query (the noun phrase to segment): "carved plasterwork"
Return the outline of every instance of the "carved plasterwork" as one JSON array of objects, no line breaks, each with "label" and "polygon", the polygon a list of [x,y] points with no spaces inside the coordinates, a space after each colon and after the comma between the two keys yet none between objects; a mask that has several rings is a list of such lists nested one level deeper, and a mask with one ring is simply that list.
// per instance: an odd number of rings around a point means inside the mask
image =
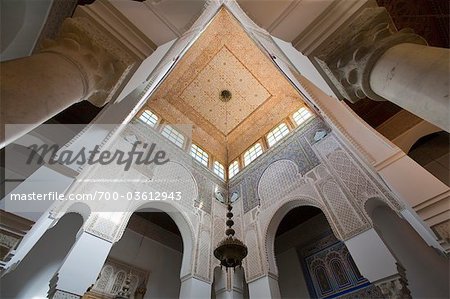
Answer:
[{"label": "carved plasterwork", "polygon": [[258,162],[250,164],[234,177],[230,181],[230,191],[234,192],[241,189],[242,193],[244,212],[248,212],[259,204],[260,199],[257,190],[262,190],[258,186],[261,177],[271,163],[280,160],[288,160],[293,162],[298,168],[297,172],[302,175],[315,167],[320,163],[318,158],[309,145],[308,140],[312,140],[316,130],[323,129],[329,129],[317,118],[312,120],[294,133],[295,135],[279,144],[271,150],[270,154],[266,153],[258,157]]},{"label": "carved plasterwork", "polygon": [[202,230],[199,235],[198,240],[198,244],[197,257],[195,267],[195,275],[208,281],[210,280],[211,276],[211,270],[210,272],[212,254],[211,256],[212,249],[211,238],[211,232],[208,230]]},{"label": "carved plasterwork", "polygon": [[102,268],[98,278],[91,288],[89,292],[85,293],[88,297],[90,295],[94,298],[98,297],[113,298],[117,296],[118,292],[122,290],[123,281],[117,280],[120,273],[125,280],[125,275],[130,275],[130,293],[134,294],[141,284],[146,284],[150,273],[148,271],[141,269],[129,264],[124,263],[114,259],[108,258]]},{"label": "carved plasterwork", "polygon": [[377,177],[360,161],[357,156],[353,153],[332,133],[330,136],[316,143],[313,147],[323,159],[325,165],[327,165],[330,172],[343,187],[347,197],[351,198],[360,211],[365,213],[364,206],[368,199],[377,198],[382,200],[396,211],[403,209],[403,205]]},{"label": "carved plasterwork", "polygon": [[[200,143],[204,148],[218,159],[226,163],[225,143],[228,143],[228,159],[233,159],[259,138],[287,116],[303,105],[302,98],[276,68],[270,60],[251,39],[236,20],[226,9],[222,9],[214,18],[212,22],[181,59],[174,69],[148,102],[148,106],[170,123],[189,123],[194,124],[192,136],[194,141]],[[219,99],[220,91],[226,89],[232,92],[232,98],[226,104]]]},{"label": "carved plasterwork", "polygon": [[259,240],[258,234],[256,230],[255,224],[249,227],[246,230],[244,242],[248,248],[248,256],[244,260],[244,264],[247,281],[254,279],[260,276],[264,273],[263,262],[261,254],[263,252]]},{"label": "carved plasterwork", "polygon": [[342,99],[344,98],[354,102],[366,97],[379,101],[386,100],[372,91],[369,81],[370,74],[373,67],[379,58],[390,48],[401,43],[411,43],[426,44],[425,40],[408,29],[397,31],[386,9],[379,7],[373,8],[366,8],[357,16],[331,36],[329,39],[311,54],[315,61],[321,69],[330,83],[334,86],[337,94]]}]

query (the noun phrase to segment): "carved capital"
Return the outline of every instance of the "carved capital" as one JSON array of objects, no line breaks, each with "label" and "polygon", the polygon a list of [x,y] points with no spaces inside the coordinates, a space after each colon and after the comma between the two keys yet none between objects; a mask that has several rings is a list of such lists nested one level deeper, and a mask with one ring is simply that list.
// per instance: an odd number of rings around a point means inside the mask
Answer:
[{"label": "carved capital", "polygon": [[404,268],[397,263],[398,274],[388,279],[383,281],[375,284],[379,287],[382,294],[387,298],[400,299],[398,298],[407,299],[412,298],[410,291],[407,287],[408,283],[406,277]]},{"label": "carved capital", "polygon": [[409,29],[397,30],[385,8],[377,7],[375,8],[366,8],[356,17],[347,24],[338,29],[328,40],[314,51],[311,55],[321,71],[328,81],[333,85],[338,97],[342,99],[346,98],[352,102],[356,102],[360,99],[368,97],[374,100],[381,101],[386,100],[373,92],[369,83],[369,78],[372,68],[378,60],[387,50],[396,45],[403,43],[416,43],[426,45],[426,41],[422,38],[414,33]]},{"label": "carved capital", "polygon": [[109,101],[135,62],[135,60],[128,54],[112,39],[105,33],[100,30],[87,18],[68,18],[63,22],[59,36],[56,40],[46,40],[43,45],[41,52],[59,54],[74,64],[79,70],[84,80],[84,96],[82,100],[88,100],[93,104],[100,107]]}]

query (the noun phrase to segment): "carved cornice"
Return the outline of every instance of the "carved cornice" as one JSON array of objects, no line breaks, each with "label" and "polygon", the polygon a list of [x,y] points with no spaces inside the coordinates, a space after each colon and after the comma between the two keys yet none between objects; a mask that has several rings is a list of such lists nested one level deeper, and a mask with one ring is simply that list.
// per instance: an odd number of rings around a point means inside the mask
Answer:
[{"label": "carved cornice", "polygon": [[157,45],[143,33],[126,17],[112,4],[106,0],[98,0],[89,5],[78,6],[74,14],[75,17],[86,17],[97,26],[101,28],[125,48],[126,48],[128,53],[130,53],[139,60],[144,60],[156,50]]},{"label": "carved cornice", "polygon": [[397,31],[386,9],[377,7],[378,8],[367,8],[361,11],[359,15],[332,35],[326,42],[312,52],[310,56],[318,67],[324,76],[333,86],[339,98],[356,102],[360,99],[368,97],[374,100],[381,101],[386,100],[372,91],[369,81],[370,74],[375,64],[382,55],[389,49],[396,45],[403,43],[409,43],[426,44],[425,40],[408,29]]}]

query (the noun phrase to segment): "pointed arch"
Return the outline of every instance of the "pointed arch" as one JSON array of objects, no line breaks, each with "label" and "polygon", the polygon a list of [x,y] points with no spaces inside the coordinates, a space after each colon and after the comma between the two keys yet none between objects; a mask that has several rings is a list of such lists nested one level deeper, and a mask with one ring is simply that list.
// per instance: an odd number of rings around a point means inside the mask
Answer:
[{"label": "pointed arch", "polygon": [[296,197],[282,202],[273,212],[270,217],[267,226],[264,230],[264,238],[263,243],[267,266],[267,271],[271,274],[277,276],[278,274],[278,270],[275,258],[275,238],[277,230],[282,220],[287,214],[290,211],[298,207],[305,206],[311,206],[320,209],[324,214],[333,232],[337,239],[342,240],[341,236],[338,229],[333,221],[331,216],[327,209],[317,200],[306,197]]},{"label": "pointed arch", "polygon": [[150,201],[148,202],[144,202],[135,207],[134,211],[127,213],[126,218],[122,224],[122,228],[117,238],[119,240],[122,236],[131,217],[134,212],[142,212],[158,210],[158,211],[166,213],[175,223],[180,232],[183,244],[183,253],[182,264],[180,274],[181,278],[192,273],[193,268],[192,268],[194,260],[194,250],[195,242],[194,227],[186,213],[185,213],[177,206],[166,201]]}]

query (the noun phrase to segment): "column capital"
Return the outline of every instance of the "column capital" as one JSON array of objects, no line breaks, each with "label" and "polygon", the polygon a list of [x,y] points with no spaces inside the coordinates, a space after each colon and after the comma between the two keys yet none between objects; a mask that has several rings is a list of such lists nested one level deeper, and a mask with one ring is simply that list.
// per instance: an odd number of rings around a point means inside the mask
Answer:
[{"label": "column capital", "polygon": [[77,66],[83,77],[84,85],[83,100],[87,100],[93,104],[100,107],[107,103],[115,93],[132,67],[136,62],[134,58],[118,45],[116,41],[98,28],[88,18],[80,17],[74,18],[67,18],[62,25],[59,36],[56,40],[45,40],[42,46],[41,53],[53,53],[62,56]]},{"label": "column capital", "polygon": [[336,31],[323,43],[309,55],[327,81],[333,86],[336,93],[340,99],[346,98],[352,102],[356,102],[360,99],[368,97],[374,100],[381,101],[385,100],[370,89],[369,78],[372,68],[380,57],[389,49],[396,45],[403,43],[413,43],[426,45],[426,41],[421,37],[413,33],[411,29],[404,29],[397,31],[393,22],[385,8],[380,7],[364,8],[360,13],[347,23],[342,26]]}]

